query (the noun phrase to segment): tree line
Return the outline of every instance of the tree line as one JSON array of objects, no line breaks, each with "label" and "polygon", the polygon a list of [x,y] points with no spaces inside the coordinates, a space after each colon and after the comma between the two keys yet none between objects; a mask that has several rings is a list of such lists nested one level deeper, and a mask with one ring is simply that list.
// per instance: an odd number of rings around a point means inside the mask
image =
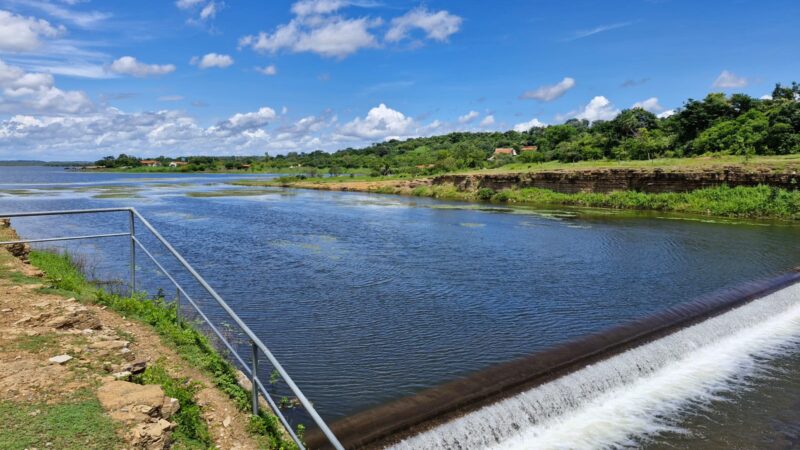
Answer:
[{"label": "tree line", "polygon": [[[661,118],[641,108],[624,109],[614,119],[593,121],[572,119],[563,124],[532,128],[526,131],[486,132],[456,132],[438,136],[379,142],[363,148],[347,148],[331,153],[319,150],[307,153],[290,152],[284,155],[236,158],[195,157],[185,158],[191,165],[183,170],[204,170],[210,168],[236,168],[249,163],[253,170],[290,169],[314,171],[325,168],[332,174],[351,172],[355,169],[367,169],[374,175],[431,173],[501,166],[513,160],[526,163],[553,161],[572,162],[587,160],[639,160],[663,157],[686,157],[718,153],[748,156],[800,153],[800,84],[794,82],[787,86],[776,84],[770,98],[756,98],[743,94],[711,93],[701,100],[690,99],[670,116]],[[536,151],[526,151],[516,157],[501,155],[488,161],[496,147],[511,147],[518,151],[524,146],[536,146]],[[108,157],[97,164],[134,165],[133,160]]]}]

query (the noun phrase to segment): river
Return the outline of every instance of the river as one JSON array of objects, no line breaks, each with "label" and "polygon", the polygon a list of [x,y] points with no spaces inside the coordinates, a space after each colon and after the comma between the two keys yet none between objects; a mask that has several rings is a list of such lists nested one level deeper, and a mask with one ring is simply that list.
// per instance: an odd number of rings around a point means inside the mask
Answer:
[{"label": "river", "polygon": [[[234,187],[225,183],[248,175],[194,175],[73,172],[50,167],[0,167],[0,212],[133,206],[137,208],[203,275],[271,349],[326,420],[333,420],[530,353],[659,311],[732,285],[785,272],[800,262],[800,227],[790,223],[725,220],[675,215],[473,204],[374,194]],[[609,444],[663,448],[788,448],[797,443],[800,405],[799,367],[793,351],[770,355],[768,364],[735,387],[720,388],[719,397],[680,408],[665,429],[629,433]],[[16,219],[13,226],[27,238],[126,230],[127,220],[85,217]],[[87,271],[100,280],[126,277],[128,244],[117,238],[69,248],[90,255]],[[142,257],[137,262],[145,288],[152,292],[170,287]]]}]

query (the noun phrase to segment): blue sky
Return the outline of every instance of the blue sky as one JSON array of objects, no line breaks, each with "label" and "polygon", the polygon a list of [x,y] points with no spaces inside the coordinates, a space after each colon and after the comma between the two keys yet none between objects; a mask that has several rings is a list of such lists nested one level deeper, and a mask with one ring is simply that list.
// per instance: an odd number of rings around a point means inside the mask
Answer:
[{"label": "blue sky", "polygon": [[775,82],[799,80],[800,2],[786,0],[692,1],[664,0],[597,1],[501,1],[303,0],[292,2],[197,0],[119,2],[74,0],[0,0],[0,159],[92,159],[122,152],[144,156],[200,154],[255,154],[338,149],[387,139],[446,133],[455,130],[509,130],[562,122],[568,118],[609,119],[622,109],[638,105],[659,114],[668,114],[689,97],[699,98],[712,91],[747,93],[759,97],[770,92]]}]

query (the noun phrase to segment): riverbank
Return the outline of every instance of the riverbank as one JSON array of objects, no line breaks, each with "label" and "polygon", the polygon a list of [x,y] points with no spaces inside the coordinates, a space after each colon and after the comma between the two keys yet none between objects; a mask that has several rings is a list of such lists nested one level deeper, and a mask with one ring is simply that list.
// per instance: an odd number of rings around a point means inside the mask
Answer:
[{"label": "riverbank", "polygon": [[[211,448],[292,448],[273,414],[263,414],[256,419],[247,412],[249,394],[237,382],[237,373],[194,328],[178,322],[174,309],[158,301],[107,294],[90,284],[67,256],[44,252],[31,251],[20,245],[8,252],[0,248],[0,411],[5,419],[0,424],[0,448]],[[0,228],[0,240],[13,240],[16,235],[4,222]]]},{"label": "riverbank", "polygon": [[796,170],[785,168],[781,170],[749,167],[727,166],[719,169],[687,170],[665,170],[661,168],[617,169],[589,168],[551,171],[496,173],[451,174],[421,178],[375,178],[360,180],[349,178],[304,179],[293,177],[283,177],[273,180],[245,180],[232,183],[243,186],[265,186],[340,191],[350,191],[406,195],[451,200],[530,204],[540,206],[565,206],[662,211],[730,217],[753,218],[771,218],[795,220],[800,218],[800,192],[795,189],[800,179]]}]

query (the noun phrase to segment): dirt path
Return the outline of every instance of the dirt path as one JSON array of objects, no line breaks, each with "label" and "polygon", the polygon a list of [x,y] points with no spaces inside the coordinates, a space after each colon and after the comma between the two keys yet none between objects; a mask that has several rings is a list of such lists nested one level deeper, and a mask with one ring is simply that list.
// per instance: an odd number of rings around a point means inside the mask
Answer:
[{"label": "dirt path", "polygon": [[[117,380],[125,380],[145,366],[159,361],[172,377],[189,379],[202,385],[195,398],[215,444],[222,449],[248,449],[259,447],[245,428],[250,417],[237,409],[228,396],[213,387],[212,381],[202,373],[189,366],[146,325],[127,320],[119,315],[96,305],[82,304],[74,299],[46,292],[40,271],[0,248],[0,404],[9,407],[36,404],[57,405],[74,400],[76,393],[90,393],[89,398],[101,394],[100,403],[110,410],[125,448],[167,448],[174,423],[170,420],[176,402],[168,397],[155,395],[148,409],[138,407],[150,404],[140,398],[130,404],[111,405],[101,396],[105,390],[109,397],[118,399],[129,384]],[[0,426],[0,444],[22,439],[18,436],[1,436],[10,429]],[[12,239],[14,232],[0,224],[0,240]],[[39,442],[37,446],[44,449],[47,442]]]}]

